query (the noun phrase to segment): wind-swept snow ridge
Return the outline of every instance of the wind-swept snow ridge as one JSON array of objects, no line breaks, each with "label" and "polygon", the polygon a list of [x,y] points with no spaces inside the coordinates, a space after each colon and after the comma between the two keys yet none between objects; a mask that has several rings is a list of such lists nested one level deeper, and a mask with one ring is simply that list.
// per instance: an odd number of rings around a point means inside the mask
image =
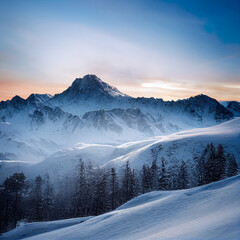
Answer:
[{"label": "wind-swept snow ridge", "polygon": [[[55,231],[48,232],[27,238],[29,240],[40,240],[44,239],[59,240],[97,240],[150,240],[157,239],[206,240],[238,240],[240,235],[240,206],[239,202],[240,198],[240,175],[229,179],[217,182],[207,185],[187,190],[169,191],[157,191],[148,193],[140,196],[128,202],[116,210],[90,219],[82,223],[73,226],[60,229],[56,227]],[[15,235],[19,234],[16,228]],[[35,223],[40,225],[42,223]]]}]

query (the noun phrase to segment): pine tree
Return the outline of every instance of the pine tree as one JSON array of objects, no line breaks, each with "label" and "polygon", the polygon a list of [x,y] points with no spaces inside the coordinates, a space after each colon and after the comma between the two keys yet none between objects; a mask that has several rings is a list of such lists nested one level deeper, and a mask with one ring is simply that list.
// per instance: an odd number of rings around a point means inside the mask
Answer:
[{"label": "pine tree", "polygon": [[151,167],[151,189],[153,190],[157,190],[158,188],[158,169],[159,171],[158,167],[157,162],[156,160],[153,160]]},{"label": "pine tree", "polygon": [[180,166],[178,175],[179,177],[178,179],[179,189],[187,189],[188,185],[188,179],[186,165],[184,161],[182,161],[181,166]]},{"label": "pine tree", "polygon": [[86,171],[84,162],[83,162],[81,158],[80,161],[78,168],[78,176],[77,191],[75,195],[74,202],[73,204],[75,209],[76,217],[82,216],[86,216],[87,210],[87,203],[86,199],[87,193],[87,184]]},{"label": "pine tree", "polygon": [[2,232],[4,232],[5,225],[4,221],[5,209],[6,205],[5,207],[6,196],[4,192],[4,188],[3,185],[0,185],[0,236]]},{"label": "pine tree", "polygon": [[43,181],[41,177],[42,176],[37,176],[35,179],[34,185],[32,193],[33,197],[32,196],[33,200],[33,219],[37,221],[41,221],[43,217],[43,196],[42,189]]},{"label": "pine tree", "polygon": [[161,163],[161,177],[159,178],[158,185],[158,189],[161,190],[167,190],[168,183],[167,174],[165,166],[165,160],[162,156]]},{"label": "pine tree", "polygon": [[137,178],[135,170],[134,169],[131,171],[130,180],[130,199],[131,199],[137,196],[139,192],[139,185],[138,178]]},{"label": "pine tree", "polygon": [[94,203],[94,214],[97,215],[101,214],[108,210],[107,197],[108,199],[107,192],[107,175],[103,173],[100,173],[96,184],[96,189]]},{"label": "pine tree", "polygon": [[142,168],[142,192],[145,193],[151,190],[152,186],[152,178],[151,169],[148,165],[144,164]]},{"label": "pine tree", "polygon": [[230,177],[234,176],[238,174],[238,165],[235,158],[234,154],[228,154],[227,157],[227,163],[228,161],[227,168],[227,176]]},{"label": "pine tree", "polygon": [[225,152],[223,147],[220,143],[217,147],[216,156],[216,168],[215,166],[216,174],[216,181],[219,180],[224,179],[225,176],[226,162]]},{"label": "pine tree", "polygon": [[110,175],[110,189],[111,205],[111,209],[113,210],[118,206],[119,198],[118,200],[119,196],[119,186],[117,177],[115,168],[111,168]]},{"label": "pine tree", "polygon": [[75,217],[75,207],[73,204],[73,200],[75,196],[76,186],[76,180],[77,179],[72,176],[68,176],[61,179],[57,179],[57,182],[54,186],[54,210],[53,214],[54,218],[62,219],[71,218]]},{"label": "pine tree", "polygon": [[131,170],[130,165],[128,160],[125,166],[124,173],[124,175],[122,181],[122,201],[123,203],[128,201],[134,197],[138,194],[139,188],[138,181],[136,176],[134,170]]},{"label": "pine tree", "polygon": [[216,151],[214,146],[211,142],[210,146],[209,153],[206,160],[206,178],[206,182],[207,184],[215,181],[219,180],[219,175],[218,164],[216,162]]},{"label": "pine tree", "polygon": [[45,181],[44,197],[43,200],[43,209],[44,219],[47,220],[51,220],[53,217],[53,212],[54,204],[53,197],[54,199],[53,193],[53,189],[50,183],[49,174],[46,174]]},{"label": "pine tree", "polygon": [[25,185],[25,181],[26,177],[23,173],[15,173],[4,181],[2,193],[3,201],[2,199],[3,205],[3,210],[4,208],[2,219],[3,217],[3,224],[1,224],[1,230],[2,232],[15,228],[18,221],[22,218],[23,214],[22,212],[21,205],[22,197]]},{"label": "pine tree", "polygon": [[205,159],[202,155],[198,160],[197,167],[197,171],[198,177],[197,182],[198,186],[204,185],[206,183],[206,179],[205,164]]},{"label": "pine tree", "polygon": [[180,168],[177,163],[174,159],[171,159],[171,165],[168,169],[166,176],[167,180],[167,190],[174,190],[181,189],[180,182],[183,180],[179,180]]},{"label": "pine tree", "polygon": [[198,186],[200,186],[206,184],[207,182],[206,176],[207,172],[207,168],[206,164],[207,160],[206,160],[210,152],[210,144],[208,144],[204,150],[202,154],[198,159],[197,166],[197,172],[198,176],[197,178]]},{"label": "pine tree", "polygon": [[131,199],[130,192],[131,176],[131,170],[130,165],[128,160],[125,166],[124,174],[122,182],[122,190],[123,202],[126,202],[130,200]]}]

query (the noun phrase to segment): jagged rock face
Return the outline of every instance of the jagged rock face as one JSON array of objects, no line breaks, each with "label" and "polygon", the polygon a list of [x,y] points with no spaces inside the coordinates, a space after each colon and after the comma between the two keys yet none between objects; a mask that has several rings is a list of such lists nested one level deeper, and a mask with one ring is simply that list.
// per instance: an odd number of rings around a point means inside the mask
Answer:
[{"label": "jagged rock face", "polygon": [[153,136],[154,132],[153,133],[152,126],[153,126],[157,128],[159,126],[156,122],[153,117],[144,114],[139,110],[141,109],[113,109],[108,111],[102,110],[89,112],[84,115],[83,118],[87,127],[93,127],[99,130],[103,129],[105,130],[109,130],[113,131],[117,133],[122,133],[124,126],[127,126],[128,128],[135,129],[147,135],[148,136]]},{"label": "jagged rock face", "polygon": [[45,106],[39,110],[35,110],[33,114],[29,116],[33,119],[31,121],[32,129],[36,130],[45,125],[54,126],[58,128],[54,130],[57,130],[61,132],[67,132],[72,133],[74,132],[76,128],[81,128],[82,126],[82,120],[77,116],[75,116],[69,113],[67,113],[61,110],[61,108],[57,107],[53,109],[53,108]]},{"label": "jagged rock face", "polygon": [[83,120],[85,120],[85,126],[89,128],[93,127],[99,130],[108,130],[113,131],[117,133],[121,133],[122,131],[123,130],[121,126],[117,125],[110,113],[104,110],[98,110],[100,111],[95,111],[86,113],[83,117]]},{"label": "jagged rock face", "polygon": [[29,105],[34,107],[38,107],[51,106],[50,101],[50,99],[53,97],[49,94],[31,94],[26,100],[28,104]]},{"label": "jagged rock face", "polygon": [[22,111],[26,108],[27,104],[26,100],[18,96],[14,96],[11,101],[8,100],[4,102],[5,101],[1,101],[0,104],[0,116],[2,117],[4,116],[5,118],[9,117],[11,118],[14,114]]},{"label": "jagged rock face", "polygon": [[113,109],[112,111],[108,111],[110,112],[123,121],[127,127],[136,129],[141,132],[149,136],[152,136],[154,133],[153,129],[152,131],[152,126],[158,127],[156,122],[154,118],[152,116],[145,114],[142,113],[140,109],[136,108],[138,109],[127,108],[129,109]]},{"label": "jagged rock face", "polygon": [[37,110],[35,110],[32,116],[32,128],[37,128],[45,123],[43,115],[43,113]]}]

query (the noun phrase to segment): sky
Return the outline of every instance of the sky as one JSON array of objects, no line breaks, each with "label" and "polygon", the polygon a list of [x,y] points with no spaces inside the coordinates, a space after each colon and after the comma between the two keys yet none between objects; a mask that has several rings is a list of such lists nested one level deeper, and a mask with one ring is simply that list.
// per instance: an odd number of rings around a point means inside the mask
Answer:
[{"label": "sky", "polygon": [[10,0],[0,0],[0,100],[7,100],[16,95],[26,98],[32,93],[47,93],[54,94],[64,91],[78,77],[82,77],[87,74],[95,74],[104,81],[116,87],[122,92],[135,97],[149,97],[162,98],[166,100],[174,100],[191,97],[201,93],[220,100],[240,100],[240,1],[236,0],[125,0],[118,1],[102,0]]}]

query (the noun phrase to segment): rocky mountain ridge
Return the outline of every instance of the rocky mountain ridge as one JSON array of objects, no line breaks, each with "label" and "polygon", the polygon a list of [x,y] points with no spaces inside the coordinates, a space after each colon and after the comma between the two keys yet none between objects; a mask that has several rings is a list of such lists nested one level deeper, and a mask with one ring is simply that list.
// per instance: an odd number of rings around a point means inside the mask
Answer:
[{"label": "rocky mountain ridge", "polygon": [[[212,126],[228,120],[232,119],[236,113],[230,112],[231,109],[225,107],[216,100],[205,95],[200,95],[187,99],[175,101],[163,101],[162,99],[148,98],[134,98],[122,93],[117,89],[104,82],[95,75],[87,75],[82,78],[77,78],[68,89],[59,94],[52,96],[48,94],[32,94],[26,99],[16,96],[9,100],[0,102],[0,140],[1,144],[0,151],[1,155],[14,154],[18,157],[19,151],[14,152],[13,149],[9,150],[8,146],[12,144],[27,145],[28,152],[33,148],[35,153],[35,144],[39,148],[37,152],[43,152],[45,155],[51,152],[51,148],[47,147],[45,142],[51,142],[59,146],[59,148],[73,145],[79,142],[92,143],[119,143],[145,139],[149,137],[158,136],[199,127],[203,127]],[[8,135],[11,131],[11,137]],[[7,129],[4,125],[8,125]]]}]

